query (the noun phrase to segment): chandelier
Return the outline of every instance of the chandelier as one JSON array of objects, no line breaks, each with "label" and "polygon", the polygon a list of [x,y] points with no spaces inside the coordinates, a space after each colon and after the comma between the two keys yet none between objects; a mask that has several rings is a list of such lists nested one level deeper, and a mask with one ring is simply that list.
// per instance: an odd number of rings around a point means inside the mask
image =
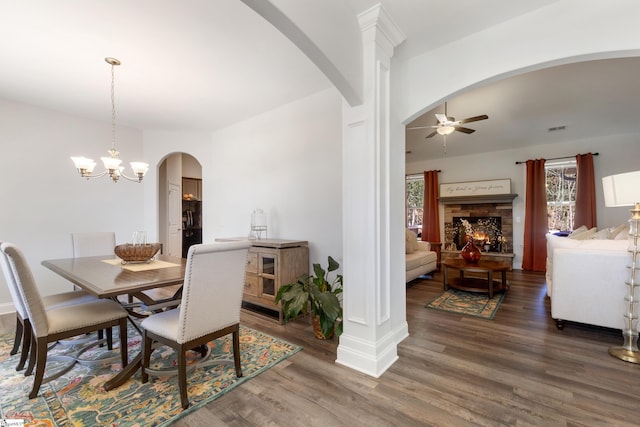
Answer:
[{"label": "chandelier", "polygon": [[123,173],[124,167],[120,165],[122,160],[118,158],[119,153],[115,147],[116,136],[115,111],[115,88],[114,67],[121,64],[120,60],[106,56],[105,61],[111,65],[111,94],[112,116],[112,143],[111,148],[108,152],[110,157],[101,157],[105,170],[100,173],[94,174],[93,171],[97,163],[91,159],[83,157],[71,157],[71,158],[82,178],[98,178],[108,174],[114,183],[117,183],[121,176],[130,181],[137,182],[141,182],[148,169],[149,164],[141,162],[131,162],[130,164],[136,177],[129,177]]}]

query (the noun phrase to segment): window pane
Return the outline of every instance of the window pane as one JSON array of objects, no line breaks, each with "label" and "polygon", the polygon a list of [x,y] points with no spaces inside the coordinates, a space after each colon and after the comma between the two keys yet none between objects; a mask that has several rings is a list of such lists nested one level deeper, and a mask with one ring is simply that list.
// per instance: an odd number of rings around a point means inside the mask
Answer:
[{"label": "window pane", "polygon": [[422,226],[423,210],[424,180],[422,177],[418,178],[414,177],[407,177],[406,182],[406,210],[407,214],[406,227],[415,229]]},{"label": "window pane", "polygon": [[575,204],[569,205],[555,205],[557,206],[548,205],[548,227],[550,231],[571,230],[573,229],[573,222],[575,211]]},{"label": "window pane", "polygon": [[548,226],[549,230],[572,230],[575,210],[576,181],[577,175],[577,170],[575,165],[575,161],[569,161],[556,165],[550,165],[546,167],[546,188],[548,220]]},{"label": "window pane", "polygon": [[423,210],[421,207],[420,209],[414,208],[408,208],[407,211],[407,228],[417,228],[422,226],[422,222]]},{"label": "window pane", "polygon": [[407,180],[406,186],[407,202],[407,207],[418,208],[416,207],[422,208],[423,204],[424,186],[424,180],[410,179],[412,180]]}]

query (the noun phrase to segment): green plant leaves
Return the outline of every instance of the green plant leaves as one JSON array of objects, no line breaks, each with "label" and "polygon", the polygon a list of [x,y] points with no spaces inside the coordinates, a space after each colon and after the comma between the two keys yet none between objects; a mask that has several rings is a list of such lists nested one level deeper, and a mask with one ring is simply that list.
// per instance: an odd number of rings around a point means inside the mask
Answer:
[{"label": "green plant leaves", "polygon": [[319,315],[321,328],[325,337],[329,337],[335,326],[335,333],[338,337],[342,332],[343,328],[341,303],[337,296],[343,291],[343,276],[338,274],[330,284],[328,280],[328,273],[339,269],[339,263],[329,255],[327,272],[318,264],[313,264],[314,276],[303,275],[298,278],[297,282],[281,286],[276,296],[275,303],[282,303],[285,321],[295,318],[301,313],[306,315],[310,304],[314,315]]},{"label": "green plant leaves", "polygon": [[337,270],[339,267],[339,263],[330,256],[328,258],[328,270],[326,271],[331,272]]},{"label": "green plant leaves", "polygon": [[276,296],[275,302],[278,303],[282,300],[283,311],[285,319],[286,320],[297,317],[300,312],[307,314],[307,303],[310,298],[308,288],[304,281],[299,280],[295,283],[281,286]]},{"label": "green plant leaves", "polygon": [[324,293],[318,293],[313,296],[317,300],[318,304],[321,308],[321,310],[328,319],[334,322],[341,316],[342,310],[340,303],[336,295],[326,292]]}]

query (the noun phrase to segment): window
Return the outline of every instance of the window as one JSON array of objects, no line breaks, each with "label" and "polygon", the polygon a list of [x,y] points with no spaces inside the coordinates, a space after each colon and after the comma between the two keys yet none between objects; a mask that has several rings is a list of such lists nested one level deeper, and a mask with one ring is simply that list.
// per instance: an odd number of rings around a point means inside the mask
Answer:
[{"label": "window", "polygon": [[423,215],[424,180],[423,174],[418,175],[411,175],[406,177],[406,224],[407,228],[411,229],[417,232],[421,231]]},{"label": "window", "polygon": [[558,162],[547,162],[545,166],[546,176],[546,188],[548,220],[548,231],[572,230],[574,225],[576,190],[577,169],[575,160]]}]

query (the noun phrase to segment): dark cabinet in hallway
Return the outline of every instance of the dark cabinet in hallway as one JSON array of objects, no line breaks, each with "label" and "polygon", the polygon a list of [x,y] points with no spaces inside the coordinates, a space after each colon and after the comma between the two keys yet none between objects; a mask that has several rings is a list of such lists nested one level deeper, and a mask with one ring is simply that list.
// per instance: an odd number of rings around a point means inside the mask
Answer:
[{"label": "dark cabinet in hallway", "polygon": [[190,178],[183,178],[182,222],[182,257],[186,258],[189,249],[192,245],[202,243],[202,212],[201,189],[201,180]]}]

